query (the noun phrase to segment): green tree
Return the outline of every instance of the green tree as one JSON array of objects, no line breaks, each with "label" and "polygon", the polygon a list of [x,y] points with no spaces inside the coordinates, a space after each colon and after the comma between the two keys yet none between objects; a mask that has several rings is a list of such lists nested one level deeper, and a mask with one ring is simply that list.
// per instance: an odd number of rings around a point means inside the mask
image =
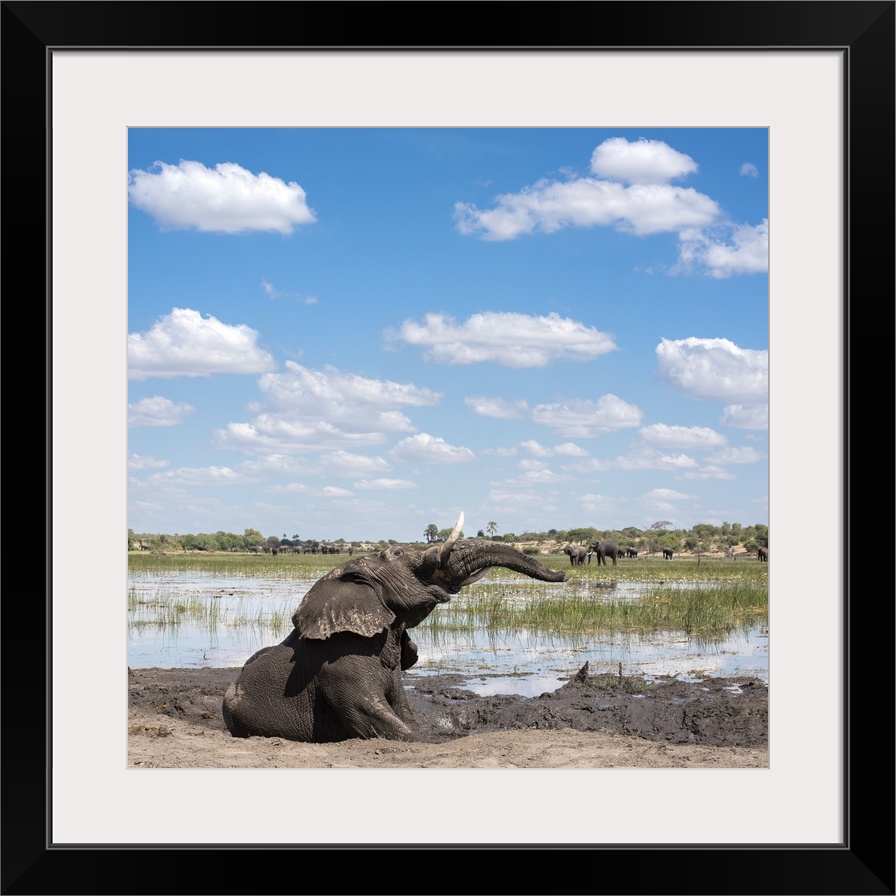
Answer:
[{"label": "green tree", "polygon": [[486,529],[493,538],[496,535],[498,527],[496,521],[489,521],[487,524]]},{"label": "green tree", "polygon": [[433,541],[439,536],[439,529],[435,523],[431,523],[425,528],[424,535],[427,541],[431,543]]},{"label": "green tree", "polygon": [[568,530],[567,535],[569,541],[575,543],[593,542],[599,538],[599,533],[594,527],[587,527],[585,528],[577,528]]},{"label": "green tree", "polygon": [[218,550],[218,542],[214,535],[209,533],[200,533],[195,536],[194,543],[194,548],[203,551],[212,552]]}]

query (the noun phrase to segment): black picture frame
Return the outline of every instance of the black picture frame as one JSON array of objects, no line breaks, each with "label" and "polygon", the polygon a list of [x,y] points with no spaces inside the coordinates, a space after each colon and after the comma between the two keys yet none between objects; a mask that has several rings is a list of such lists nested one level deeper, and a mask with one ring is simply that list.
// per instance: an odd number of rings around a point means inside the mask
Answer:
[{"label": "black picture frame", "polygon": [[[839,846],[681,846],[671,843],[624,847],[530,846],[397,847],[394,866],[389,846],[268,847],[245,859],[201,852],[238,851],[241,847],[54,847],[48,842],[49,652],[16,639],[15,605],[20,589],[7,589],[3,643],[2,894],[272,893],[285,891],[340,893],[443,893],[836,894],[894,894],[893,607],[891,582],[867,582],[872,565],[850,538],[853,444],[865,467],[872,459],[861,450],[861,396],[893,382],[891,360],[894,283],[894,2],[881,2],[609,2],[489,4],[181,3],[139,2],[2,2],[2,92],[6,332],[16,337],[48,331],[51,276],[47,252],[49,179],[48,95],[51,51],[62,46],[106,49],[315,47],[335,49],[402,48],[449,52],[453,49],[720,49],[837,48],[846,55],[844,277],[844,459],[843,483],[818,483],[835,493],[842,486],[845,512],[844,681],[825,684],[844,688],[844,841]],[[37,527],[46,540],[29,555],[34,562],[52,549],[50,447],[65,438],[47,427],[46,453],[38,480],[47,482]],[[438,807],[397,805],[381,822],[397,828],[420,816],[438,824]],[[872,531],[883,556],[890,557],[876,522],[881,502],[875,497],[857,513],[863,543]],[[47,300],[9,301],[46,270]],[[183,858],[195,871],[182,888],[168,886]],[[7,469],[16,469],[26,448],[13,448],[7,439]],[[49,633],[49,567],[45,602],[33,600]],[[396,38],[413,19],[418,42],[396,44]],[[326,859],[332,858],[339,872],[328,880]],[[46,420],[52,400],[46,366]],[[26,392],[31,405],[35,393],[32,370]],[[23,197],[21,180],[30,173],[31,190]],[[464,867],[459,851],[476,861]],[[252,820],[234,817],[235,826]]]}]

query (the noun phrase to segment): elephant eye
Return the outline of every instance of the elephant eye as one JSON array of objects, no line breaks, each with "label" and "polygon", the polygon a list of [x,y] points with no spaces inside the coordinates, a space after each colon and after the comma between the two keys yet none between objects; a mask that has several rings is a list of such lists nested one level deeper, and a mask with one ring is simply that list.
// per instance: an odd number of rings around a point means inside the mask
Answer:
[{"label": "elephant eye", "polygon": [[403,554],[403,552],[401,548],[394,548],[392,554],[392,556],[396,558],[400,558]]}]

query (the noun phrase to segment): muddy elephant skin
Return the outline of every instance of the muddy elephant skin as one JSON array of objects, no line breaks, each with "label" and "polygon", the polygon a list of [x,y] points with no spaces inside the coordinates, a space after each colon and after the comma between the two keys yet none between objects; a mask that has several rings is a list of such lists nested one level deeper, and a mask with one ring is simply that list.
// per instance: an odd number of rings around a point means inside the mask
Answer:
[{"label": "muddy elephant skin", "polygon": [[421,739],[406,697],[401,672],[415,664],[418,652],[408,633],[442,603],[497,565],[546,582],[566,581],[565,573],[551,570],[511,546],[486,539],[460,539],[463,514],[446,542],[424,548],[394,545],[384,551],[348,561],[326,574],[312,586],[293,615],[294,630],[279,645],[263,648],[247,660],[235,682],[226,691],[221,711],[228,729],[234,737],[262,736],[309,742],[333,742],[355,737],[414,741]]}]

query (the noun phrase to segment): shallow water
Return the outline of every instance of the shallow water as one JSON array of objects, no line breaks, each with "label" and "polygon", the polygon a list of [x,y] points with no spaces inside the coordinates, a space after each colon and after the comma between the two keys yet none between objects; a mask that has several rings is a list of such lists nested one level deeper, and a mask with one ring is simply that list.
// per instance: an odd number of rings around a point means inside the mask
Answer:
[{"label": "shallow water", "polygon": [[[458,673],[466,677],[468,688],[481,695],[512,693],[533,696],[555,689],[588,662],[591,675],[606,672],[645,676],[675,676],[689,681],[707,677],[752,677],[768,683],[768,630],[763,624],[744,632],[735,632],[712,642],[678,633],[651,633],[648,637],[608,633],[570,638],[524,630],[501,633],[482,631],[434,634],[427,628],[416,628],[410,634],[418,646],[419,659],[412,671],[416,674]],[[255,650],[280,642],[291,630],[290,616],[314,581],[166,574],[129,577],[128,664],[131,668],[240,667]],[[191,602],[195,619],[166,625],[160,605],[169,604],[174,596],[179,603]],[[637,596],[648,586],[621,582],[610,590],[614,600]]]}]

